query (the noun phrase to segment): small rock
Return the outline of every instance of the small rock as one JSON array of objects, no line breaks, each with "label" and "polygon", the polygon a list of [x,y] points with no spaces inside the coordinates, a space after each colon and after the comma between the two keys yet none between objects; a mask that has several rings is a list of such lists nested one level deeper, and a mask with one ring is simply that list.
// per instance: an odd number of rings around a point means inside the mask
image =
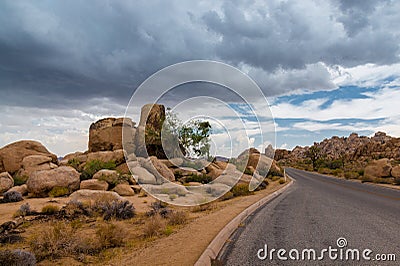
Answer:
[{"label": "small rock", "polygon": [[125,184],[119,184],[111,191],[113,191],[117,193],[121,196],[134,196],[135,194],[134,190],[129,185]]},{"label": "small rock", "polygon": [[105,181],[100,180],[96,179],[88,179],[90,180],[85,180],[80,183],[80,189],[98,190],[102,190],[104,191],[108,190],[109,184]]}]

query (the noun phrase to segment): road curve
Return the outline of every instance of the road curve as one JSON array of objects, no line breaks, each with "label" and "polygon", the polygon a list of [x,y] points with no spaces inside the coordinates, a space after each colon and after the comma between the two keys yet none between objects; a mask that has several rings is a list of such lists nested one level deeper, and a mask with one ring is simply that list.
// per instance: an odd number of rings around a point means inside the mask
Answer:
[{"label": "road curve", "polygon": [[[287,169],[287,173],[296,180],[294,184],[285,192],[252,214],[234,234],[218,256],[218,260],[224,265],[399,265],[400,257],[400,190],[393,189],[339,179],[294,169]],[[331,260],[327,252],[324,253],[324,259],[319,262],[317,257],[321,257],[321,251],[330,247],[339,249],[331,254],[333,258],[336,253],[339,259],[340,253],[346,254],[346,249],[358,249],[360,253],[360,260],[351,260],[352,254],[348,254],[349,261],[345,261],[346,255],[342,255],[342,259]],[[289,258],[285,261],[278,259],[276,252],[272,254],[273,259],[268,255],[264,260],[258,259],[257,252],[261,249],[265,249],[266,244],[268,248],[268,254],[273,249],[285,249],[286,253],[280,257]],[[305,260],[301,260],[303,249],[315,249],[317,260],[308,260],[308,252],[304,253]],[[380,258],[384,258],[385,254],[395,254],[397,261],[376,261]],[[347,246],[339,248],[336,241],[340,238],[346,238]],[[373,251],[365,255],[372,260],[367,261],[362,258],[362,253],[366,248]],[[291,259],[288,254],[291,249],[298,249],[300,261],[295,259],[296,253],[291,253]],[[265,252],[261,250],[259,254],[261,257],[265,256]]]}]

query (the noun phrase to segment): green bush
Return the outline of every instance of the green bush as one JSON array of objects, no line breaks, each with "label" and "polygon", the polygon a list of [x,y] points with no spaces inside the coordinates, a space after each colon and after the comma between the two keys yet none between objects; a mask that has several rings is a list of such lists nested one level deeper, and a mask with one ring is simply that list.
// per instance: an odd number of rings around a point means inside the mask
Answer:
[{"label": "green bush", "polygon": [[340,169],[334,169],[333,171],[332,169],[332,174],[335,176],[341,176],[342,174],[342,170]]},{"label": "green bush", "polygon": [[80,176],[81,181],[91,179],[95,173],[102,169],[115,170],[116,166],[116,165],[115,161],[104,162],[99,160],[97,160],[87,161]]},{"label": "green bush", "polygon": [[344,173],[344,177],[347,179],[358,179],[359,177],[359,173],[357,172],[351,171],[347,171]]},{"label": "green bush", "polygon": [[72,167],[78,171],[79,171],[79,167],[81,163],[77,158],[72,158],[74,159],[70,159],[67,164]]},{"label": "green bush", "polygon": [[18,186],[22,185],[26,183],[28,178],[30,177],[26,175],[23,175],[15,174],[13,178],[14,180],[14,186]]},{"label": "green bush", "polygon": [[185,179],[186,182],[198,182],[204,184],[208,183],[212,181],[212,179],[211,177],[206,175],[207,174],[198,174],[200,175],[194,174],[188,175]]},{"label": "green bush", "polygon": [[60,209],[59,207],[55,205],[50,204],[48,205],[43,206],[42,211],[40,211],[44,214],[51,215],[58,213]]},{"label": "green bush", "polygon": [[248,184],[237,184],[231,189],[231,193],[232,192],[234,197],[250,195],[254,194],[254,192],[248,190]]},{"label": "green bush", "polygon": [[68,188],[64,187],[55,187],[47,194],[51,197],[60,197],[65,196],[70,194],[71,192]]},{"label": "green bush", "polygon": [[233,198],[234,196],[232,192],[230,191],[228,191],[228,192],[224,194],[224,195],[219,198],[224,201],[224,200],[228,200]]}]

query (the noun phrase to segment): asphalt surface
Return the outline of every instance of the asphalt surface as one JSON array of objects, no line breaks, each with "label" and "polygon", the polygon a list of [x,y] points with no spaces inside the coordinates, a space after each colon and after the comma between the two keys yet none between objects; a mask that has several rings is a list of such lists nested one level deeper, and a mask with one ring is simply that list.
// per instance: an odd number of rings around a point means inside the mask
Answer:
[{"label": "asphalt surface", "polygon": [[[224,265],[400,265],[400,190],[380,187],[372,184],[354,182],[288,168],[286,173],[295,179],[294,184],[279,196],[260,208],[239,227],[218,256],[218,260]],[[260,249],[264,248],[268,246],[268,255],[272,249],[285,249],[286,253],[281,255],[289,260],[279,260],[276,252],[262,260],[258,258],[257,254]],[[347,249],[359,249],[360,261],[352,260],[349,252],[349,260],[345,261]],[[379,261],[374,256],[382,254],[395,254],[397,261]],[[327,250],[324,254],[324,260],[318,260],[323,249],[329,249],[329,246],[338,250],[331,253],[333,258],[336,253],[339,259],[331,260]],[[304,253],[304,261],[302,257],[303,249],[315,249],[317,260],[308,260],[308,252]],[[298,249],[300,260],[290,258],[289,253],[291,249]],[[369,249],[373,252],[367,255],[372,260],[368,261],[362,258],[363,249]],[[337,244],[338,238],[346,238],[347,246],[341,248]],[[296,252],[292,250],[291,257],[296,258]],[[266,254],[262,251],[258,254],[262,257]],[[339,252],[343,252],[342,261]]]}]

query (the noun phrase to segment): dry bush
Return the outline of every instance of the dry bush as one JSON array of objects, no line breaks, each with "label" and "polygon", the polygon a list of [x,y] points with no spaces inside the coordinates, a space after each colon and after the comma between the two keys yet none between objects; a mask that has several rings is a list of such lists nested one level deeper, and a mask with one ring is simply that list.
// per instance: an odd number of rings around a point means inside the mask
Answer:
[{"label": "dry bush", "polygon": [[3,198],[4,199],[0,200],[0,203],[5,203],[18,202],[23,200],[23,198],[20,192],[14,191],[8,191],[3,194]]},{"label": "dry bush", "polygon": [[146,221],[145,226],[143,230],[144,237],[149,238],[154,237],[160,235],[164,231],[166,227],[166,223],[164,219],[158,214],[152,216]]},{"label": "dry bush", "polygon": [[286,182],[284,178],[280,178],[282,179],[279,179],[279,184],[284,184]]},{"label": "dry bush", "polygon": [[18,210],[14,213],[13,217],[18,217],[22,216],[23,217],[30,214],[33,211],[30,208],[30,207],[29,203],[24,203],[26,204],[22,204]]},{"label": "dry bush", "polygon": [[133,205],[133,204],[128,201],[113,200],[111,201],[103,201],[95,203],[93,207],[94,210],[102,215],[104,220],[109,220],[113,218],[118,219],[129,219],[134,217],[135,215],[135,209]]},{"label": "dry bush", "polygon": [[58,222],[54,223],[52,222],[43,224],[42,227],[35,231],[29,240],[29,244],[31,248],[34,252],[38,260],[42,260],[47,258],[52,259],[58,258],[69,255],[73,253],[77,244],[77,240],[75,236],[75,232],[73,228],[68,224],[62,222]]},{"label": "dry bush", "polygon": [[248,184],[237,184],[231,189],[231,193],[232,191],[234,197],[250,195],[254,194],[254,192],[250,191],[249,190]]},{"label": "dry bush", "polygon": [[173,211],[175,212],[171,212],[167,217],[168,217],[168,224],[171,225],[182,225],[187,223],[188,219],[188,214],[184,211]]},{"label": "dry bush", "polygon": [[36,259],[34,255],[30,252],[22,250],[16,249],[18,250],[0,250],[0,265],[15,265],[32,266],[36,265]]},{"label": "dry bush", "polygon": [[119,224],[115,223],[103,223],[98,225],[98,227],[96,231],[96,237],[97,235],[99,245],[101,249],[124,246],[125,242],[126,234],[127,233],[124,227]]},{"label": "dry bush", "polygon": [[60,210],[60,209],[57,205],[49,204],[44,206],[43,206],[42,210],[42,214],[52,215],[57,214]]}]

